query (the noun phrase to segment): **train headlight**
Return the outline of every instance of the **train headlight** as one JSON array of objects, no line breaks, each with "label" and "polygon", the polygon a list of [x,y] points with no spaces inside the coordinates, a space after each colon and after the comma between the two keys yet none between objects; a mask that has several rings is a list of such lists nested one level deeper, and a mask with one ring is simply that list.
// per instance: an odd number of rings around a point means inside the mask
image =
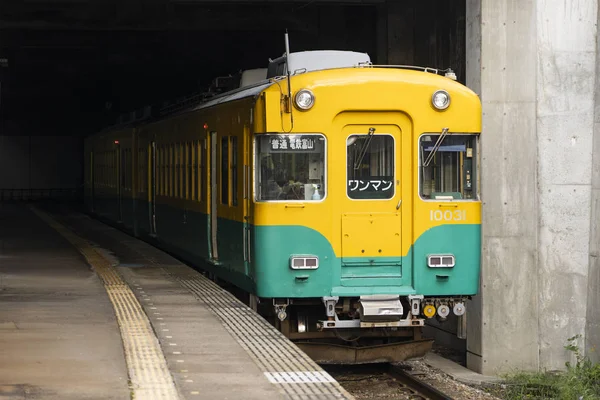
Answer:
[{"label": "train headlight", "polygon": [[451,254],[434,254],[432,255],[428,255],[427,258],[428,267],[433,268],[451,268],[455,266],[455,256]]},{"label": "train headlight", "polygon": [[290,269],[317,269],[319,265],[319,260],[317,256],[291,256],[290,259]]},{"label": "train headlight", "polygon": [[442,318],[447,318],[450,312],[448,305],[443,304],[438,307],[437,314]]},{"label": "train headlight", "polygon": [[435,108],[439,110],[444,110],[448,108],[450,103],[450,95],[444,90],[439,90],[435,92],[434,93],[432,97],[432,103]]},{"label": "train headlight", "polygon": [[453,308],[453,311],[456,316],[461,316],[465,314],[466,309],[464,303],[458,302],[457,304],[456,302]]},{"label": "train headlight", "polygon": [[308,110],[313,107],[315,101],[315,97],[313,93],[307,89],[302,89],[296,93],[295,98],[295,103],[298,108],[302,110]]}]

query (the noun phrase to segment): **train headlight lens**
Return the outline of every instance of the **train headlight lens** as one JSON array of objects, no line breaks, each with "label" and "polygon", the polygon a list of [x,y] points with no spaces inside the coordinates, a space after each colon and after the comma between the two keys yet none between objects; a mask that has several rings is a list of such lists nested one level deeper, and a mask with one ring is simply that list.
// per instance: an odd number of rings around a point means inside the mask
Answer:
[{"label": "train headlight lens", "polygon": [[298,315],[297,318],[297,325],[298,333],[305,333],[307,330],[307,324],[308,326],[307,317],[304,315]]},{"label": "train headlight lens", "polygon": [[460,303],[456,303],[453,308],[453,311],[456,316],[461,316],[465,314],[466,309],[464,303],[462,303],[458,302]]},{"label": "train headlight lens", "polygon": [[450,103],[450,95],[444,90],[438,90],[433,94],[432,98],[432,102],[434,107],[439,110],[444,110],[448,108]]},{"label": "train headlight lens", "polygon": [[433,268],[451,268],[455,266],[455,256],[451,254],[435,254],[433,255],[429,255],[427,258],[428,267]]},{"label": "train headlight lens", "polygon": [[302,110],[308,110],[313,107],[315,101],[315,97],[313,93],[307,89],[302,89],[296,93],[295,98],[295,103],[298,108]]},{"label": "train headlight lens", "polygon": [[448,306],[444,304],[443,304],[439,306],[437,311],[438,315],[442,318],[447,318],[450,312],[450,310]]},{"label": "train headlight lens", "polygon": [[319,261],[317,256],[291,256],[290,259],[290,269],[317,269],[319,265]]}]

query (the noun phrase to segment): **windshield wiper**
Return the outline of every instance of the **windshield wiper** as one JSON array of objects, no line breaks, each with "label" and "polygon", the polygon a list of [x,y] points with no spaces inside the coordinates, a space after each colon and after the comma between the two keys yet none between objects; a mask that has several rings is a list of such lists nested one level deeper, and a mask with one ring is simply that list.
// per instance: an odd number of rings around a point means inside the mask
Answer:
[{"label": "windshield wiper", "polygon": [[423,167],[427,167],[433,159],[437,151],[441,145],[449,130],[448,128],[443,128],[441,133],[427,158],[423,163]]},{"label": "windshield wiper", "polygon": [[372,126],[369,130],[367,137],[363,143],[363,144],[360,150],[358,158],[355,162],[354,165],[354,170],[357,170],[362,162],[363,159],[366,154],[366,152],[374,135],[375,130]]}]

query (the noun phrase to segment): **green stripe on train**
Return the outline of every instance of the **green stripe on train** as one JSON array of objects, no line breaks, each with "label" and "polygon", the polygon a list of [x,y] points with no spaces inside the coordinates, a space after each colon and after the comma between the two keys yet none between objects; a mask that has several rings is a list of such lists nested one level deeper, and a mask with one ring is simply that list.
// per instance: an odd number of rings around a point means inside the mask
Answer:
[{"label": "green stripe on train", "polygon": [[[479,278],[480,248],[480,225],[443,225],[428,230],[419,238],[405,257],[382,259],[379,264],[372,264],[369,257],[364,257],[362,264],[360,258],[344,259],[335,256],[328,240],[318,232],[309,228],[300,226],[258,226],[253,228],[253,251],[258,295],[262,297],[317,297],[334,295],[343,296],[351,296],[363,294],[380,294],[469,295],[477,293]],[[292,270],[289,266],[289,258],[291,254],[314,255],[319,256],[319,268],[315,270]],[[427,254],[455,254],[457,265],[453,268],[428,268],[427,263]],[[414,268],[410,267],[414,261]]]},{"label": "green stripe on train", "polygon": [[[225,219],[218,218],[218,237],[219,265],[212,264],[208,259],[207,219],[205,214],[181,210],[167,205],[157,205],[157,238],[169,250],[181,255],[183,259],[217,274],[221,279],[228,280],[262,297],[295,297],[354,296],[372,294],[470,295],[477,293],[479,281],[480,243],[480,225],[444,225],[429,229],[419,238],[406,256],[394,258],[378,258],[372,264],[369,257],[344,259],[336,257],[328,240],[316,230],[301,226],[250,226],[250,262],[244,261],[243,236],[243,223]],[[320,267],[316,270],[292,270],[289,265],[289,259],[292,254],[318,256]],[[450,253],[456,256],[456,266],[452,268],[428,268],[426,260],[427,254]],[[147,202],[139,201],[136,214],[139,236],[146,236],[149,231]],[[114,210],[118,202],[114,201],[102,212],[106,216],[108,210]]]}]

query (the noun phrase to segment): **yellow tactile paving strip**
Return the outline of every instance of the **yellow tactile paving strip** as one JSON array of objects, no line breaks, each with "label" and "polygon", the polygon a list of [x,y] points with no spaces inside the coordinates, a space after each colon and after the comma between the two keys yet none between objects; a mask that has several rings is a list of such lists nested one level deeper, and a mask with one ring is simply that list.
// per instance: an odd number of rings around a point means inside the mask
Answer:
[{"label": "yellow tactile paving strip", "polygon": [[132,393],[132,398],[136,400],[172,399],[177,400],[179,396],[161,348],[148,319],[135,295],[108,260],[86,241],[72,232],[56,221],[46,213],[32,206],[32,211],[36,214],[70,242],[81,252],[103,281],[106,290],[115,310],[123,341]]},{"label": "yellow tactile paving strip", "polygon": [[173,259],[166,260],[161,251],[142,241],[126,241],[119,237],[121,243],[148,261],[147,265],[160,268],[165,275],[185,288],[198,300],[208,307],[221,321],[224,327],[255,362],[268,381],[277,386],[287,400],[350,400],[355,399],[339,383],[268,322],[226,290],[193,269]]}]

